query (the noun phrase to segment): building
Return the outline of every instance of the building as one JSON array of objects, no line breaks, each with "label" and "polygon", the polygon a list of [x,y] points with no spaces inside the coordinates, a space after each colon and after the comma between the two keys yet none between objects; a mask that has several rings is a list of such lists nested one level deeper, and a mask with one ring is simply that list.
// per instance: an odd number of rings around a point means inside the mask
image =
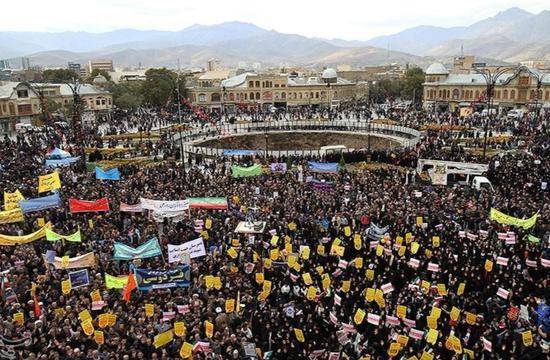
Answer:
[{"label": "building", "polygon": [[88,64],[88,73],[91,74],[95,69],[102,70],[107,72],[111,72],[114,71],[113,62],[112,60],[103,59],[99,59],[97,60],[90,60]]},{"label": "building", "polygon": [[78,63],[68,62],[68,69],[71,70],[77,74],[80,78],[84,78],[87,77],[87,73],[86,69],[82,67],[80,63]]},{"label": "building", "polygon": [[0,61],[0,70],[9,69],[10,69],[10,65],[9,60],[5,59],[1,60]]},{"label": "building", "polygon": [[[462,108],[469,108],[473,111],[481,111],[486,105],[486,82],[483,76],[473,71],[466,73],[452,74],[442,63],[434,63],[427,68],[425,77],[423,104],[425,109],[436,111],[458,111]],[[539,107],[546,109],[550,107],[550,73],[544,73],[538,70],[525,67],[520,67],[502,75],[496,83],[493,94],[493,106],[501,112],[513,109],[532,109]]]},{"label": "building", "polygon": [[214,71],[219,70],[220,66],[220,61],[217,59],[212,58],[214,59],[208,59],[207,64],[206,71]]},{"label": "building", "polygon": [[[30,85],[24,82],[0,82],[0,134],[2,134],[15,131],[15,123],[32,123],[39,119],[42,112],[39,94],[43,94],[44,99],[54,101],[63,106],[71,106],[73,98],[73,94],[68,84],[58,84],[36,83]],[[103,111],[110,110],[113,104],[112,95],[108,92],[89,84],[82,84],[79,88],[79,93],[84,105],[84,110],[93,111]]]},{"label": "building", "polygon": [[27,70],[31,68],[30,63],[30,59],[26,57],[22,57],[21,60],[21,69],[23,70]]},{"label": "building", "polygon": [[306,105],[317,106],[336,106],[341,102],[368,97],[368,86],[364,84],[353,83],[338,76],[334,69],[327,69],[317,76],[301,77],[296,74],[261,74],[249,72],[229,77],[223,80],[200,76],[196,86],[188,87],[187,92],[190,102],[205,111],[225,111],[232,112],[239,108],[255,109],[260,108],[267,109],[272,106],[283,107],[302,106]]}]

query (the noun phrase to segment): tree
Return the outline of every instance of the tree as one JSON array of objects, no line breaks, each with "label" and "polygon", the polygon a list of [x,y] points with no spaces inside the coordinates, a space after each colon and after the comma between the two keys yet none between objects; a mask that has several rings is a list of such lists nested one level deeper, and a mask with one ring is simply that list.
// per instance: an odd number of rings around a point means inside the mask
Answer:
[{"label": "tree", "polygon": [[418,103],[422,101],[423,88],[423,84],[425,80],[425,74],[422,69],[417,67],[413,67],[408,69],[405,73],[402,81],[403,85],[402,93],[401,94],[404,99],[409,100],[413,100],[414,103]]},{"label": "tree", "polygon": [[123,83],[114,84],[110,90],[113,96],[113,100],[115,105],[121,109],[130,110],[135,110],[143,104],[142,86],[140,83],[132,82],[121,82]]},{"label": "tree", "polygon": [[61,83],[71,81],[80,76],[72,70],[68,69],[49,69],[43,71],[42,75],[43,75],[44,82],[55,83]]},{"label": "tree", "polygon": [[[164,107],[169,105],[169,100],[175,98],[178,85],[178,77],[176,72],[165,68],[154,68],[146,71],[146,79],[142,84],[142,89],[143,99],[146,104],[159,107]],[[180,76],[179,87],[181,98],[185,97],[185,79]]]},{"label": "tree", "polygon": [[95,77],[99,75],[100,75],[104,76],[107,81],[111,83],[112,79],[108,72],[104,70],[95,68],[97,69],[93,69],[90,75],[89,80],[91,83]]},{"label": "tree", "polygon": [[369,92],[371,100],[375,103],[382,103],[386,101],[394,101],[400,94],[402,90],[402,81],[398,80],[383,79],[379,81],[374,82],[370,85]]}]

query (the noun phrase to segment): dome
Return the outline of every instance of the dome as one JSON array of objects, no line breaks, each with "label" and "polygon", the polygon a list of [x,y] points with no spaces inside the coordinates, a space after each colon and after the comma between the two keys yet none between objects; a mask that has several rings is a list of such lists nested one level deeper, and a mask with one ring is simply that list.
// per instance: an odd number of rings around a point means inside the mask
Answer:
[{"label": "dome", "polygon": [[93,80],[92,82],[95,84],[103,84],[107,83],[107,79],[102,75],[97,75]]},{"label": "dome", "polygon": [[426,71],[426,75],[444,75],[449,74],[449,72],[444,65],[438,62],[431,64],[427,69]]},{"label": "dome", "polygon": [[335,69],[331,68],[327,68],[322,72],[322,76],[320,76],[324,79],[336,79],[337,77],[337,73]]}]

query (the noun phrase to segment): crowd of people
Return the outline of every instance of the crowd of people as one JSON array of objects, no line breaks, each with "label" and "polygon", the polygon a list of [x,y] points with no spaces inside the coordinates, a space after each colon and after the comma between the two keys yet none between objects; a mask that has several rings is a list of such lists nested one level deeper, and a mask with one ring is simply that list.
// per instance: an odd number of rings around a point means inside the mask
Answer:
[{"label": "crowd of people", "polygon": [[[431,132],[414,148],[348,154],[337,172],[318,172],[308,161],[339,162],[337,158],[192,157],[182,166],[168,137],[149,146],[160,154],[174,154],[148,166],[131,163],[119,166],[120,180],[101,180],[75,163],[58,169],[61,186],[52,192],[38,193],[38,177],[55,171],[44,166],[45,157],[57,146],[73,152],[69,130],[22,135],[0,142],[0,191],[7,194],[19,191],[26,200],[59,193],[61,206],[25,213],[22,221],[0,223],[1,338],[0,357],[15,359],[249,359],[491,359],[547,359],[550,327],[549,286],[550,159],[547,128],[538,125],[521,133],[530,137],[522,151],[502,152],[487,159],[492,190],[455,185],[430,185],[413,172],[419,158],[483,162],[483,157],[447,145],[445,132]],[[188,285],[147,290],[132,289],[136,269],[165,270],[181,268],[181,262],[169,262],[168,245],[181,245],[201,237],[206,254],[190,259]],[[142,198],[166,201],[182,200],[195,197],[226,197],[227,209],[192,208],[175,217],[156,218],[148,210],[128,211],[124,204],[139,206]],[[87,146],[97,146],[103,135],[135,130],[154,118],[157,126],[170,125],[179,119],[144,113],[124,116],[88,131]],[[68,260],[93,252],[95,261],[82,267],[89,271],[89,285],[67,289],[62,286],[74,270],[66,267]],[[158,238],[161,255],[124,260],[114,260],[115,242],[134,248]],[[38,230],[47,225],[56,233],[66,235],[80,231],[82,242],[48,241],[42,237],[30,242],[7,241],[5,235],[22,237]],[[91,201],[107,198],[109,211],[71,212],[69,198]],[[273,163],[286,164],[285,169],[242,177],[233,177],[233,165],[248,167],[258,163],[267,169]],[[496,209],[516,219],[536,218],[534,225],[491,218],[491,209]],[[420,115],[413,112],[394,118],[399,123],[420,125]],[[122,287],[107,288],[106,275],[127,277]],[[235,231],[241,222],[262,225],[251,234]],[[387,165],[370,168],[352,166],[358,161],[376,161]],[[117,315],[108,326],[100,320],[105,313]],[[46,254],[53,250],[59,259],[57,267]],[[91,316],[92,333],[84,325],[86,313]],[[157,343],[168,331],[171,335],[164,345]],[[175,324],[183,322],[185,331],[175,331]],[[350,113],[365,113],[362,109],[342,109]]]}]

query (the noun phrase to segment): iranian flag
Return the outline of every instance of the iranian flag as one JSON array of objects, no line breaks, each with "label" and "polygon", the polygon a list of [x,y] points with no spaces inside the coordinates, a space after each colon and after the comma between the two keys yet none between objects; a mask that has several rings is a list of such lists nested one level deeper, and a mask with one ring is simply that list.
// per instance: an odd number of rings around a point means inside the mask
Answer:
[{"label": "iranian flag", "polygon": [[228,208],[227,201],[227,197],[191,197],[186,199],[189,201],[189,208],[202,209],[226,210]]}]

